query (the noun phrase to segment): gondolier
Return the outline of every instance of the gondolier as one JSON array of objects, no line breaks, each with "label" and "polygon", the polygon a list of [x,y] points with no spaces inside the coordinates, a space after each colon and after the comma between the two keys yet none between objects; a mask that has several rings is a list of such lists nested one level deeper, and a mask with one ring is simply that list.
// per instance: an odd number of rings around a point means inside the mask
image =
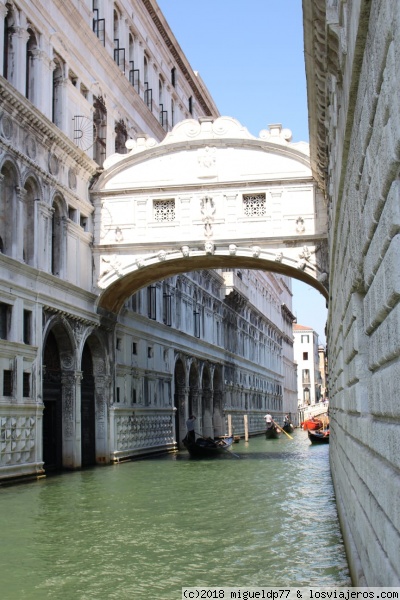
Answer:
[{"label": "gondolier", "polygon": [[195,441],[195,424],[196,416],[192,414],[193,415],[190,415],[186,422],[187,432],[187,434],[186,438],[189,442],[194,443]]},{"label": "gondolier", "polygon": [[267,428],[271,428],[273,423],[273,419],[271,414],[267,413],[264,417],[264,418],[266,425]]}]

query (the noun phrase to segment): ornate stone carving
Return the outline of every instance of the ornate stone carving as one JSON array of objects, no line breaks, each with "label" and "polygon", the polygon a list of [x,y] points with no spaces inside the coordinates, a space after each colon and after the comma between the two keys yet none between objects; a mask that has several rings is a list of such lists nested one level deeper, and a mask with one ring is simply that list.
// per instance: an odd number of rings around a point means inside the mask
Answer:
[{"label": "ornate stone carving", "polygon": [[35,159],[37,154],[37,149],[36,142],[35,138],[31,135],[28,135],[25,141],[26,151],[27,154],[30,158]]},{"label": "ornate stone carving", "polygon": [[58,175],[59,171],[59,161],[57,157],[54,153],[49,153],[48,164],[49,170],[52,175]]},{"label": "ornate stone carving", "polygon": [[212,224],[214,220],[214,217],[216,209],[214,201],[211,197],[206,196],[201,199],[201,208],[202,218],[204,223],[205,237],[211,237],[213,232],[212,231]]},{"label": "ornate stone carving", "polygon": [[2,134],[6,139],[11,140],[13,136],[13,123],[11,119],[8,115],[3,114],[1,120],[1,128]]},{"label": "ornate stone carving", "polygon": [[237,251],[237,247],[236,244],[230,244],[229,247],[229,251],[230,255],[236,255]]},{"label": "ornate stone carving", "polygon": [[205,246],[204,244],[206,254],[214,254],[215,250],[215,247],[212,241],[209,240],[205,242]]},{"label": "ornate stone carving", "polygon": [[69,169],[68,176],[68,184],[70,188],[70,189],[75,190],[77,186],[77,178],[76,173],[74,169]]},{"label": "ornate stone carving", "polygon": [[303,217],[299,216],[296,220],[296,229],[297,233],[304,233],[305,229],[305,226]]},{"label": "ornate stone carving", "polygon": [[185,245],[181,247],[181,251],[183,256],[185,257],[189,257],[190,252],[189,248],[190,247]]}]

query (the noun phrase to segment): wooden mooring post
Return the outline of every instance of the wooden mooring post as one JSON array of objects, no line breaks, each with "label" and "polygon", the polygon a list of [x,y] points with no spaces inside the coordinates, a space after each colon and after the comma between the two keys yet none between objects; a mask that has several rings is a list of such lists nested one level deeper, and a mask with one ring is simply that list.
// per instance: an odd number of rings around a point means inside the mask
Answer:
[{"label": "wooden mooring post", "polygon": [[248,423],[248,414],[244,415],[244,423],[245,441],[247,442],[249,438]]}]

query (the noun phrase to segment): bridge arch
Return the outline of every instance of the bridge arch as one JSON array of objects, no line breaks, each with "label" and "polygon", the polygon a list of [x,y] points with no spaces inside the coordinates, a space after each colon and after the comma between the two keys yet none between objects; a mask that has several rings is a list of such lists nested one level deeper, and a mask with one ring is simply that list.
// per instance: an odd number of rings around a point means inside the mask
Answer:
[{"label": "bridge arch", "polygon": [[237,121],[229,117],[215,119],[186,120],[180,123],[159,143],[145,136],[127,142],[129,155],[114,155],[105,162],[105,170],[91,191],[95,210],[94,254],[96,283],[99,289],[98,308],[117,313],[127,298],[140,288],[171,276],[190,271],[231,267],[271,271],[299,279],[312,286],[327,298],[328,266],[326,204],[312,177],[307,143],[291,143],[291,132],[278,125],[270,126],[269,131],[262,131],[259,138],[254,137]]}]

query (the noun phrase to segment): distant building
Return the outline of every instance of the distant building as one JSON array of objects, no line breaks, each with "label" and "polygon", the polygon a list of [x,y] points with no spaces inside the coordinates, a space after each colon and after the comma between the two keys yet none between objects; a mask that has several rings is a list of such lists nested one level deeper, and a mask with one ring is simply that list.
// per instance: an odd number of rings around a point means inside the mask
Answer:
[{"label": "distant building", "polygon": [[314,405],[320,401],[321,397],[321,390],[322,382],[319,365],[319,354],[318,335],[311,327],[295,324],[293,325],[294,343],[294,356],[297,363],[298,401],[298,406],[307,406]]},{"label": "distant building", "polygon": [[328,400],[328,380],[327,359],[327,355],[326,348],[322,345],[318,345],[319,365],[319,369],[321,380],[321,400]]}]

